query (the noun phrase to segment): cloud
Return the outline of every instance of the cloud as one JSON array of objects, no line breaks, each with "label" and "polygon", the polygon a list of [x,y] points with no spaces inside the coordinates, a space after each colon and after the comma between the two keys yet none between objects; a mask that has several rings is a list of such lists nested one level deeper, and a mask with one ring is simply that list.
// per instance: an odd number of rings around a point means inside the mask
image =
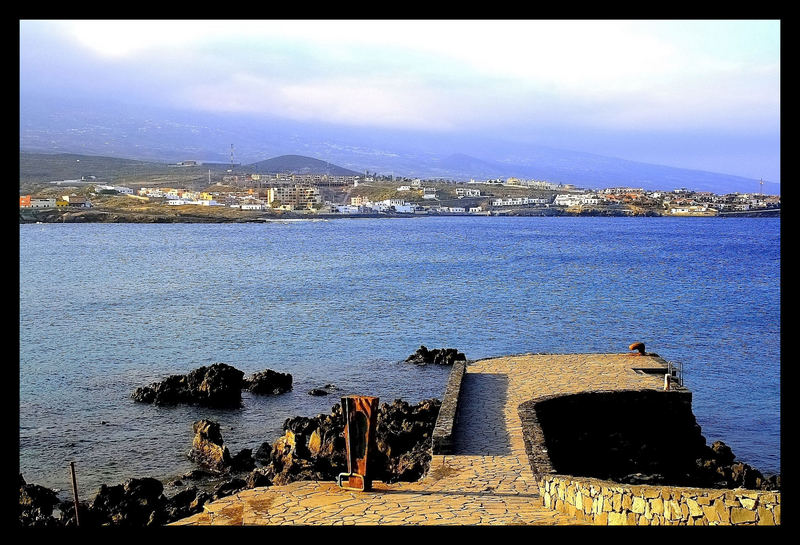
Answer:
[{"label": "cloud", "polygon": [[541,143],[550,133],[595,135],[595,142],[607,134],[764,134],[774,143],[780,130],[780,21],[496,20],[430,20],[80,21],[21,21],[20,30],[21,89],[104,98],[218,113],[232,112],[359,127],[389,128],[496,136],[513,135]]},{"label": "cloud", "polygon": [[[762,45],[760,54],[749,53],[748,22],[467,20],[463,21],[349,21],[345,20],[233,21],[90,21],[36,22],[73,40],[102,67],[104,79],[121,82],[127,75],[133,87],[144,88],[141,77],[153,82],[153,100],[160,93],[173,104],[185,100],[192,107],[221,111],[245,111],[352,124],[461,130],[477,123],[489,126],[509,122],[562,123],[618,128],[646,126],[674,129],[680,123],[732,126],[750,123],[756,114],[775,119],[779,106],[779,50]],[[768,40],[777,43],[778,27],[766,25]]]},{"label": "cloud", "polygon": [[253,113],[277,116],[302,121],[317,121],[350,125],[442,130],[451,128],[451,121],[440,115],[436,108],[439,99],[426,90],[408,84],[406,80],[387,78],[355,78],[343,77],[319,81],[311,80],[276,80],[240,72],[224,81],[207,84],[198,84],[182,91],[176,101],[198,109],[242,113]]}]

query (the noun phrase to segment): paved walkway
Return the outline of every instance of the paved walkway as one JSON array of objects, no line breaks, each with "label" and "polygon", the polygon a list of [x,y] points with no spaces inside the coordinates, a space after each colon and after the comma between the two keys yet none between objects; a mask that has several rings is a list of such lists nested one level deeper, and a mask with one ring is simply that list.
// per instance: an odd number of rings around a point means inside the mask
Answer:
[{"label": "paved walkway", "polygon": [[458,419],[453,438],[454,454],[433,456],[429,473],[420,482],[388,484],[375,482],[370,492],[344,490],[332,482],[297,482],[286,485],[246,490],[206,505],[203,512],[172,524],[177,525],[578,525],[573,517],[544,508],[525,450],[517,407],[522,403],[541,396],[603,390],[663,388],[663,376],[637,373],[632,368],[662,366],[656,358],[631,356],[626,354],[515,355],[482,360],[468,364],[462,387]]}]

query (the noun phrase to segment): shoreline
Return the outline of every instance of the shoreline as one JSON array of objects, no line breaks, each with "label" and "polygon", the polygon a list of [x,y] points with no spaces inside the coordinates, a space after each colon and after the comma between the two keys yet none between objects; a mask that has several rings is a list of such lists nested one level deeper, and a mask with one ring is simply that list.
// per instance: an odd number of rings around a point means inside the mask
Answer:
[{"label": "shoreline", "polygon": [[322,221],[342,219],[411,219],[435,217],[616,217],[701,218],[780,218],[780,208],[758,211],[721,213],[716,215],[665,215],[655,211],[646,211],[634,213],[620,210],[606,210],[590,209],[579,212],[569,212],[564,210],[544,209],[497,211],[481,213],[433,213],[419,214],[387,213],[361,214],[314,214],[284,213],[277,215],[220,216],[182,213],[170,214],[147,213],[97,209],[84,210],[20,209],[19,224],[69,223],[264,223],[294,221]]}]

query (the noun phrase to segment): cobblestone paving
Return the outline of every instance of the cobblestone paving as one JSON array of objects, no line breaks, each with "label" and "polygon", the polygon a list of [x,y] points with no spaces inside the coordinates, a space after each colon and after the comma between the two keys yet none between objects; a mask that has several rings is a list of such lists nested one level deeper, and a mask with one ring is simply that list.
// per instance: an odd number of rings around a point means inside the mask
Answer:
[{"label": "cobblestone paving", "polygon": [[486,359],[471,363],[464,378],[458,418],[454,434],[454,454],[433,456],[429,474],[419,482],[389,484],[374,482],[372,491],[362,492],[341,489],[333,482],[297,482],[287,485],[246,490],[205,505],[203,512],[172,524],[182,525],[578,525],[573,517],[544,508],[525,450],[517,408],[522,403],[541,396],[586,391],[663,388],[663,376],[636,373],[632,368],[662,366],[656,358],[632,356],[626,354],[540,354]]}]

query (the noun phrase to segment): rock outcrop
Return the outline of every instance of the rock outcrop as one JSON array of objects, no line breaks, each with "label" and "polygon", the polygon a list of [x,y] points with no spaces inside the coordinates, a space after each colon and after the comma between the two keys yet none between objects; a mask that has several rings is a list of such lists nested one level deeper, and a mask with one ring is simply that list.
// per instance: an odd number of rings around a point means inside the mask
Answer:
[{"label": "rock outcrop", "polygon": [[254,374],[243,381],[243,388],[255,394],[270,394],[272,395],[284,393],[292,390],[293,376],[287,373],[282,373],[268,369],[265,370]]},{"label": "rock outcrop", "polygon": [[189,458],[203,468],[216,472],[225,472],[231,465],[231,456],[227,446],[225,446],[218,423],[208,420],[201,420],[193,423],[193,430],[195,434],[193,440],[192,447],[189,453]]},{"label": "rock outcrop", "polygon": [[216,407],[237,406],[241,403],[241,395],[244,373],[227,364],[221,363],[216,363],[208,367],[203,366],[185,375],[172,375],[163,381],[138,388],[133,392],[132,397],[135,401],[160,405],[173,405],[182,403]]},{"label": "rock outcrop", "polygon": [[[202,511],[203,504],[212,499],[212,495],[193,486],[179,492],[170,498],[163,495],[163,485],[159,480],[152,478],[127,479],[123,484],[111,486],[101,485],[93,501],[79,504],[79,521],[81,527],[95,527],[106,526],[129,527],[161,526]],[[59,505],[62,517],[57,522],[58,526],[76,526],[74,503],[64,502]]]},{"label": "rock outcrop", "polygon": [[408,357],[404,362],[412,363],[416,365],[425,365],[429,364],[444,365],[451,365],[457,361],[466,361],[466,356],[454,348],[429,349],[422,344],[418,350],[413,354]]},{"label": "rock outcrop", "polygon": [[706,447],[696,463],[696,469],[692,476],[695,486],[713,488],[738,488],[770,490],[779,490],[781,485],[779,475],[764,476],[760,471],[745,463],[736,461],[735,456],[729,446],[721,441],[716,441],[710,446]]},{"label": "rock outcrop", "polygon": [[246,379],[243,372],[225,363],[216,363],[208,367],[203,366],[185,375],[172,375],[162,381],[138,388],[130,395],[135,401],[160,405],[192,404],[213,407],[237,407],[241,405],[241,391],[245,389],[255,394],[279,394],[292,390],[292,374],[278,372],[268,369],[254,374]]},{"label": "rock outcrop", "polygon": [[[284,484],[299,480],[335,480],[339,474],[347,471],[345,425],[340,404],[336,404],[329,415],[321,414],[313,418],[299,417],[287,419],[283,425],[284,435],[273,443],[263,443],[254,456],[264,465],[272,468],[271,478],[274,484]],[[441,403],[439,400],[425,400],[413,406],[401,400],[396,400],[391,404],[382,404],[377,415],[376,438],[376,451],[370,454],[369,462],[372,478],[386,482],[409,481],[417,480],[426,472],[430,461],[430,447],[431,437]]]},{"label": "rock outcrop", "polygon": [[22,475],[19,475],[19,505],[18,518],[21,526],[30,527],[54,527],[59,526],[59,521],[52,516],[55,507],[61,503],[55,491],[35,484],[30,484],[26,483]]},{"label": "rock outcrop", "polygon": [[254,469],[255,465],[251,449],[244,449],[234,456],[231,455],[223,440],[219,424],[213,421],[205,419],[193,423],[193,430],[195,434],[193,440],[192,447],[188,454],[189,458],[204,469],[217,474],[224,473],[247,471]]}]

